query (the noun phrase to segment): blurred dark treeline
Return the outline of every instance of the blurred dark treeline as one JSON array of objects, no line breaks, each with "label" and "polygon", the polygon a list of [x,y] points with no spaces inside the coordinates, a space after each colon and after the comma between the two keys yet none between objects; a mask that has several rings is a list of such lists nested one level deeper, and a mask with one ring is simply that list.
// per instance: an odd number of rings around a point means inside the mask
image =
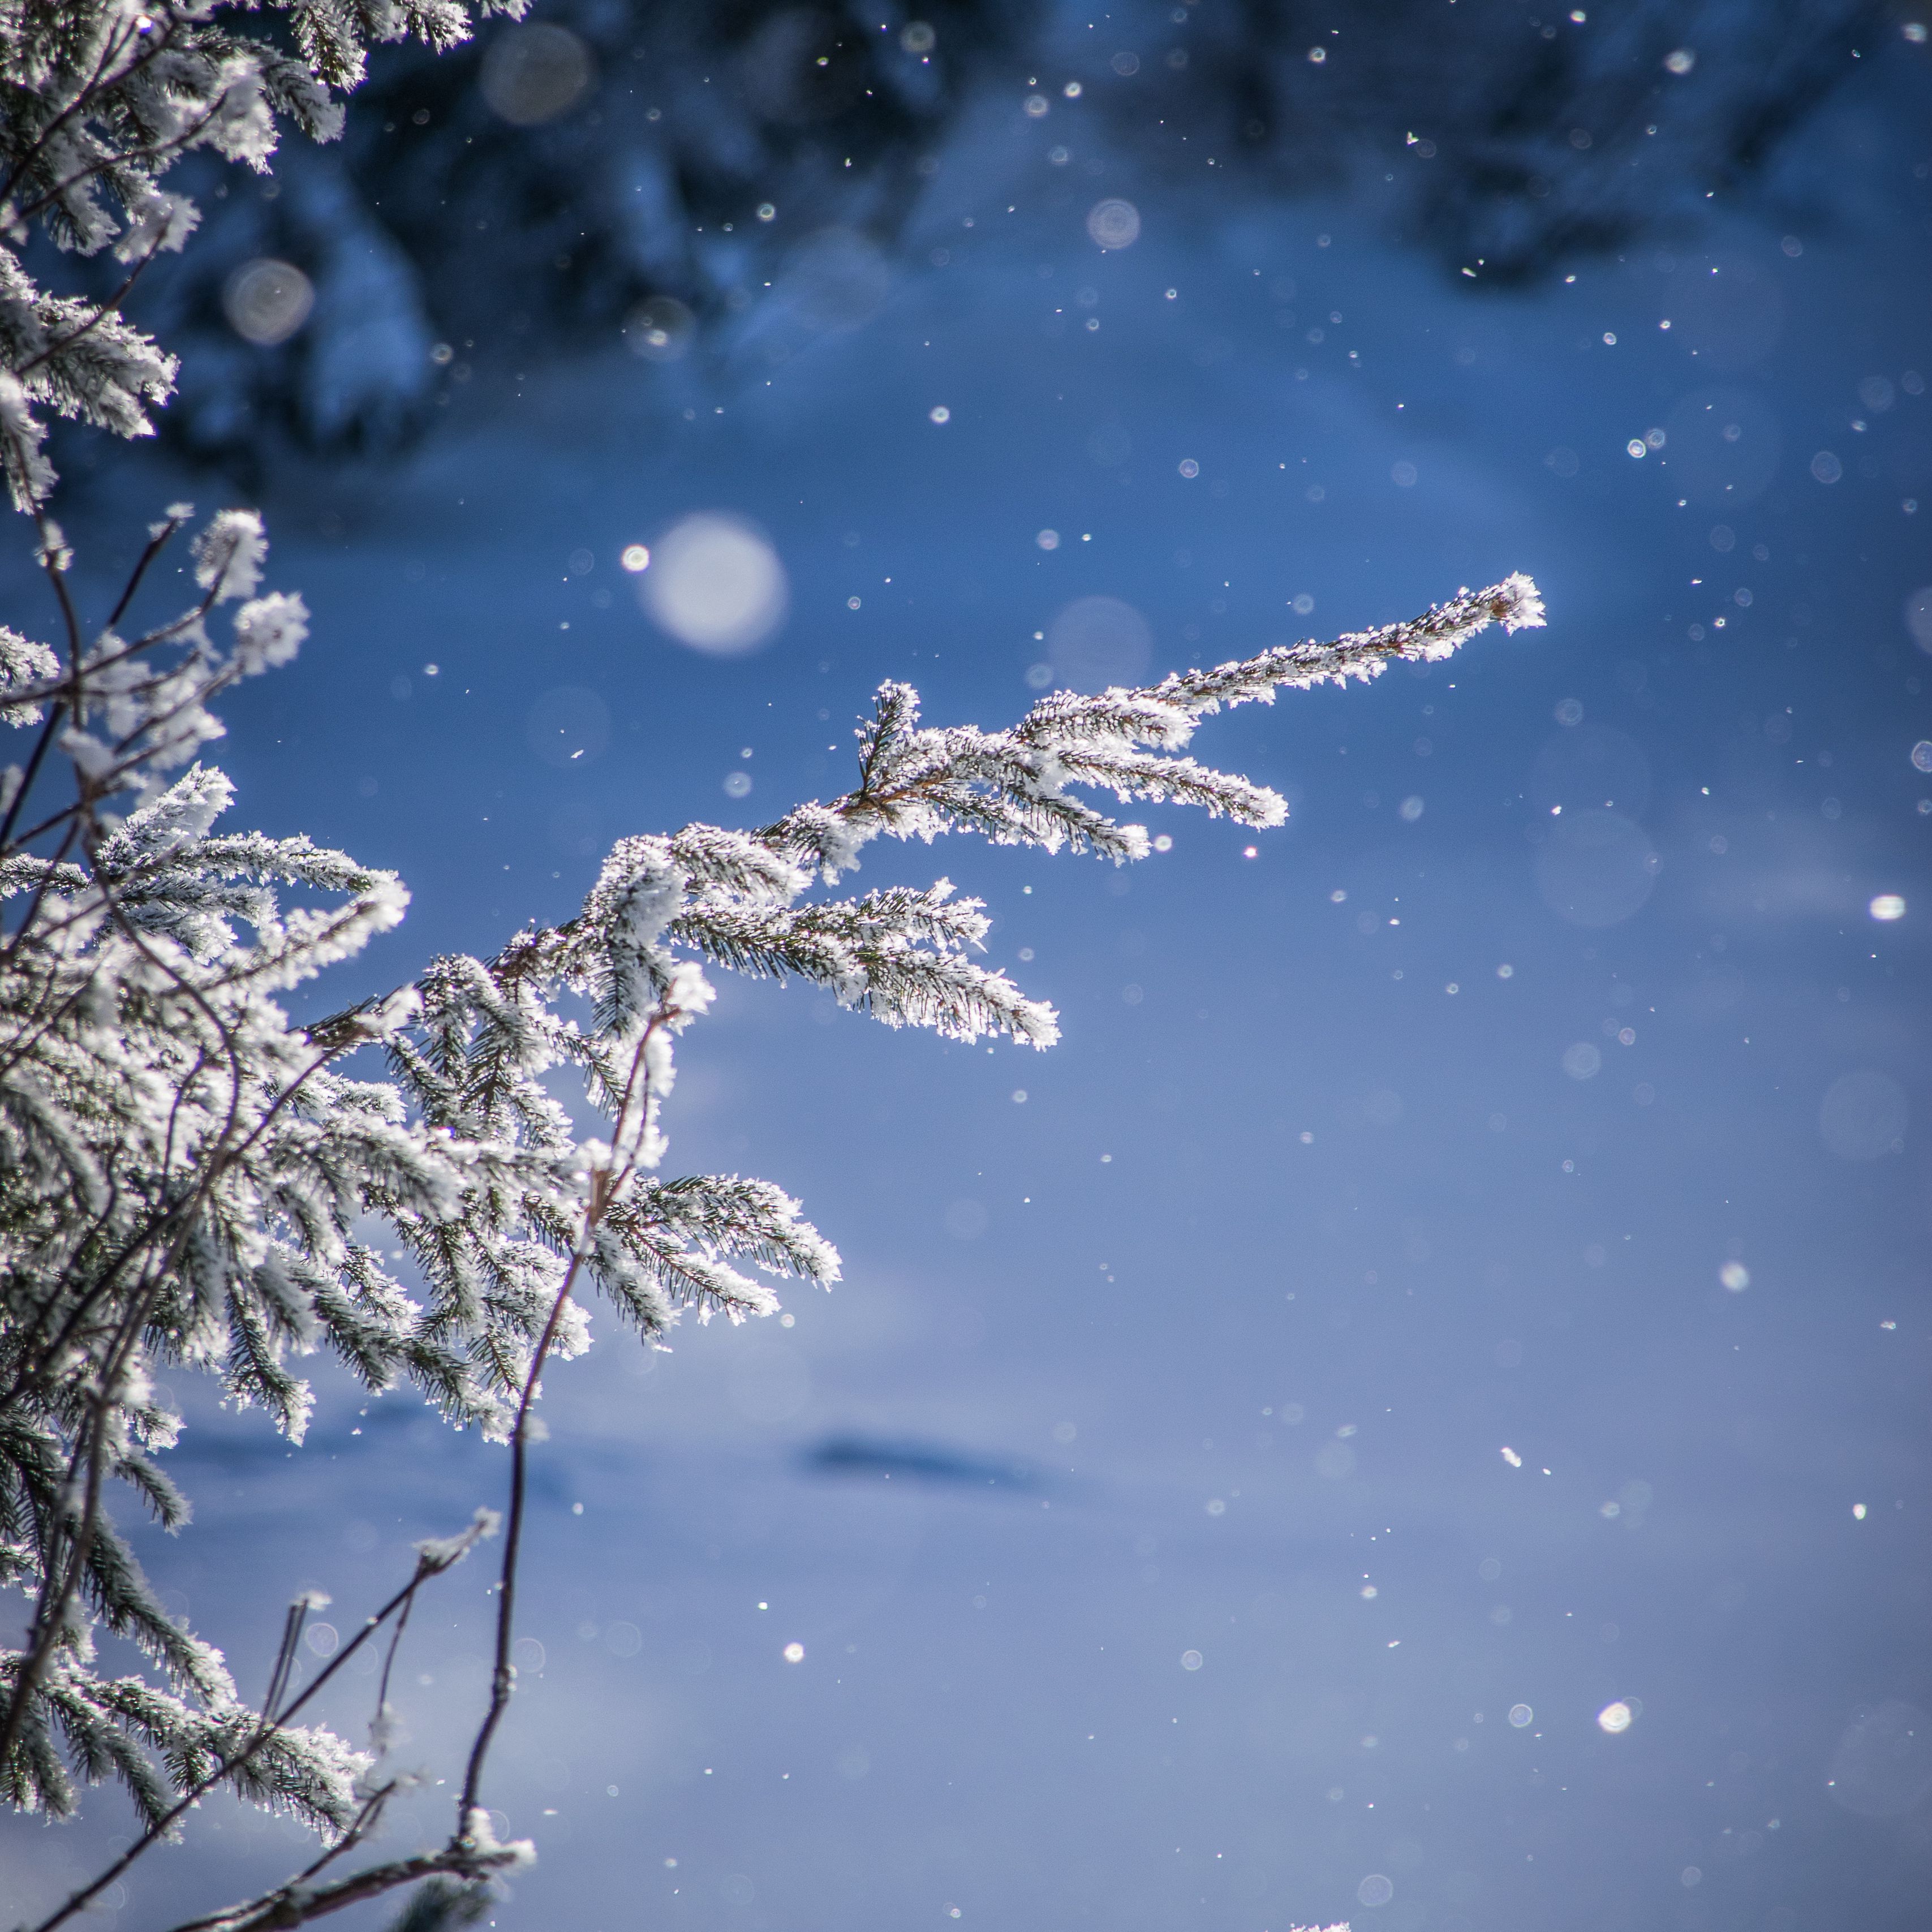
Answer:
[{"label": "blurred dark treeline", "polygon": [[1006,188],[1016,164],[1049,165],[1076,111],[1083,159],[1110,156],[1103,192],[1153,194],[1163,180],[1198,184],[1210,157],[1231,182],[1280,198],[1358,182],[1373,185],[1382,218],[1472,290],[1520,283],[1654,229],[1683,230],[1712,201],[1748,189],[1795,127],[1864,59],[1919,54],[1888,8],[1862,0],[1598,0],[1572,10],[1536,0],[1135,0],[1104,16],[1024,0],[916,0],[914,9],[755,0],[543,0],[526,22],[491,22],[472,45],[441,58],[386,50],[352,104],[346,140],[325,149],[291,140],[272,183],[207,166],[191,184],[206,209],[205,232],[142,289],[134,310],[184,358],[182,392],[165,432],[200,458],[246,468],[290,446],[326,454],[394,451],[421,433],[452,386],[616,340],[660,364],[752,328],[774,304],[807,328],[857,320],[875,307],[920,196],[941,171],[970,170]]}]

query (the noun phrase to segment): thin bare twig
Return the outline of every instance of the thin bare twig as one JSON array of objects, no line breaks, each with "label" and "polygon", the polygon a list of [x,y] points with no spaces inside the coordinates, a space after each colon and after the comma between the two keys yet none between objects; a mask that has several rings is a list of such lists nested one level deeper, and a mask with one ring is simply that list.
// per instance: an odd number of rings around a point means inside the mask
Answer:
[{"label": "thin bare twig", "polygon": [[266,1713],[243,1748],[227,1756],[181,1794],[172,1807],[147,1827],[142,1835],[93,1880],[32,1930],[52,1932],[86,1906],[154,1844],[208,1792],[245,1767],[275,1733],[289,1724],[393,1615],[407,1605],[424,1583],[447,1567],[421,1555],[412,1577],[363,1626],[305,1688],[279,1713]]},{"label": "thin bare twig", "polygon": [[520,1862],[521,1852],[507,1847],[486,1852],[452,1843],[436,1851],[374,1867],[311,1892],[290,1888],[212,1918],[194,1922],[196,1932],[217,1927],[222,1932],[281,1932],[426,1878],[443,1875],[477,1880]]},{"label": "thin bare twig", "polygon": [[[497,1612],[496,1653],[490,1703],[471,1750],[458,1807],[458,1837],[467,1835],[469,1819],[476,1806],[483,1768],[494,1733],[514,1691],[514,1672],[511,1655],[513,1642],[515,1593],[525,1504],[530,1414],[548,1355],[585,1256],[602,1216],[633,1174],[650,1120],[648,1095],[618,1172],[604,1169],[593,1174],[578,1239],[540,1337],[524,1382],[511,1439],[512,1468]],[[646,1024],[634,1051],[618,1121],[629,1119],[631,1100],[646,1065],[649,1046],[654,1033],[672,1017],[662,1006]]]}]

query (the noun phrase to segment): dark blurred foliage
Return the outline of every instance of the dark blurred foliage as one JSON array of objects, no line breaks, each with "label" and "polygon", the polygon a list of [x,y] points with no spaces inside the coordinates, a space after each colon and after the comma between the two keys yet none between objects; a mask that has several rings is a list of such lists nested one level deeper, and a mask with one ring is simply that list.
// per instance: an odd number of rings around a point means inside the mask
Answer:
[{"label": "dark blurred foliage", "polygon": [[[696,8],[642,0],[562,0],[441,58],[398,52],[378,58],[338,147],[290,146],[272,184],[207,170],[193,183],[208,215],[203,236],[142,290],[137,314],[184,358],[182,391],[165,431],[195,455],[244,467],[286,443],[329,453],[394,450],[417,435],[456,384],[625,335],[646,360],[672,362],[704,334],[757,334],[768,307],[809,328],[859,321],[883,299],[890,253],[962,117],[981,103],[1046,147],[1066,122],[1026,119],[1024,96],[1081,83],[1083,151],[1100,134],[1132,177],[1212,180],[1207,164],[1265,194],[1372,184],[1397,230],[1482,282],[1516,282],[1688,216],[1750,180],[1796,123],[1898,27],[1866,0],[1586,0],[1586,19],[1538,0],[1213,0],[1125,5],[1103,16],[1019,0],[953,0],[901,9],[726,0]],[[295,264],[314,285],[314,310],[285,341],[245,340],[232,322],[237,272],[262,256]]]},{"label": "dark blurred foliage", "polygon": [[1482,279],[1520,283],[1585,252],[1611,249],[1744,185],[1833,87],[1900,36],[1886,8],[1864,0],[1592,0],[1574,9],[1549,0],[1244,0],[1182,6],[1171,1],[1124,12],[1106,48],[1090,46],[1082,71],[1134,146],[1198,176],[1209,155],[1284,194],[1391,172],[1395,220],[1454,273],[1473,267]]},{"label": "dark blurred foliage", "polygon": [[[869,250],[896,236],[945,136],[994,63],[1025,40],[1020,10],[1002,0],[941,0],[882,32],[878,11],[728,0],[698,8],[620,0],[563,0],[527,23],[491,22],[472,44],[438,58],[386,52],[352,101],[345,140],[326,148],[289,142],[269,182],[209,167],[182,170],[205,211],[204,229],[182,260],[159,263],[135,308],[184,362],[180,390],[164,431],[194,454],[246,466],[280,440],[338,453],[394,448],[421,430],[440,395],[482,362],[506,368],[611,338],[629,318],[636,346],[656,360],[674,360],[690,333],[751,305],[779,260],[830,249],[830,304],[838,309],[854,249],[858,272],[884,272]],[[250,343],[230,323],[233,278],[262,256],[295,264],[314,286],[307,325],[284,343]]]}]

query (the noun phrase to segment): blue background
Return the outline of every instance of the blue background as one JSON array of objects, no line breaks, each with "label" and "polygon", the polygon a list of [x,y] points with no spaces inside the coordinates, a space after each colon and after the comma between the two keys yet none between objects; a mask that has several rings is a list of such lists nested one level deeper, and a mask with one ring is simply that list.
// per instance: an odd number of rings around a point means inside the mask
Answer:
[{"label": "blue background", "polygon": [[[1903,613],[1932,569],[1932,374],[1923,86],[1875,62],[1785,154],[1779,186],[1810,220],[1717,214],[1530,291],[1490,291],[1380,239],[1372,194],[1271,205],[1228,186],[1146,182],[1060,99],[1043,130],[1001,101],[958,135],[877,314],[767,356],[753,326],[667,370],[614,351],[467,387],[417,454],[393,467],[284,471],[268,491],[275,586],[302,589],[317,621],[302,660],[227,706],[237,823],[307,831],[409,880],[409,922],[313,995],[326,1007],[573,908],[611,838],[697,818],[752,825],[846,782],[851,718],[883,677],[916,682],[932,721],[1015,717],[1054,614],[1096,592],[1146,614],[1158,670],[1392,619],[1521,568],[1549,600],[1547,630],[1481,638],[1455,661],[1210,721],[1194,748],[1288,795],[1289,826],[1262,836],[1156,811],[1174,849],[1130,871],[974,847],[869,848],[861,884],[946,874],[992,905],[989,956],[1062,1010],[1066,1039],[1045,1056],[890,1034],[807,990],[730,983],[681,1050],[670,1166],[760,1174],[796,1192],[846,1259],[838,1291],[787,1298],[794,1327],[690,1328],[653,1361],[600,1315],[590,1354],[550,1376],[522,1630],[535,1640],[486,1795],[542,1850],[495,1922],[580,1927],[1118,1928],[1762,1928],[1918,1926],[1932,1882],[1925,1022],[1928,663]],[[501,1499],[504,1454],[320,1367],[320,1408],[302,1451],[182,1385],[192,1425],[173,1461],[199,1520],[146,1560],[253,1686],[292,1590],[326,1587],[346,1628],[406,1572],[408,1543]],[[768,649],[729,663],[682,650],[643,616],[617,554],[700,508],[754,519],[790,574],[791,615]],[[489,1571],[472,1562],[423,1606],[404,1652],[400,1758],[451,1778],[484,1695]],[[118,1923],[160,1925],[280,1877],[298,1834],[220,1804],[130,1876]],[[1654,859],[1627,917],[1580,926],[1550,878],[1562,814],[1602,809],[1598,778]],[[148,460],[103,472],[67,514],[98,585],[160,502],[214,488]],[[0,1832],[0,1888],[31,1907],[88,1870],[122,1821],[106,1794],[82,1824]],[[608,742],[560,770],[532,752],[530,715],[560,687],[601,700]],[[1102,194],[1137,200],[1141,239],[1103,255],[1083,226]],[[393,1816],[389,1846],[441,1837],[449,1792],[432,1784]],[[1864,1072],[1864,1112],[1828,1132],[1834,1083]],[[352,1678],[331,1712],[359,1736],[370,1686]]]}]

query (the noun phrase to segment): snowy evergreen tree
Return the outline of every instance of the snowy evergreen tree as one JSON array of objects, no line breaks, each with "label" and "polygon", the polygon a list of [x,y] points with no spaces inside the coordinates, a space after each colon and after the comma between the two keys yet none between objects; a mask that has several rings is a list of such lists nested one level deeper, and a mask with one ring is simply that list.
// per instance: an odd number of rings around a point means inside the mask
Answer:
[{"label": "snowy evergreen tree", "polygon": [[[619,842],[575,918],[517,932],[493,958],[441,958],[408,987],[302,1025],[282,999],[401,920],[407,896],[394,877],[308,841],[218,830],[233,788],[199,755],[222,729],[211,706],[235,682],[289,662],[308,628],[300,596],[261,588],[267,544],[253,513],[222,512],[192,537],[194,601],[156,622],[136,622],[154,563],[191,523],[184,505],[166,512],[111,609],[80,609],[40,443],[47,410],[140,435],[173,377],[164,352],[106,305],[42,292],[12,253],[0,255],[0,436],[62,625],[50,643],[0,628],[0,717],[29,747],[0,777],[0,1585],[26,1610],[24,1641],[0,1654],[0,1784],[15,1806],[64,1814],[86,1784],[118,1779],[136,1810],[133,1842],[38,1930],[66,1924],[217,1788],[302,1819],[324,1842],[313,1863],[278,1889],[194,1923],[233,1932],[289,1926],[424,1879],[406,1922],[425,1928],[472,1912],[491,1876],[534,1855],[496,1840],[482,1796],[487,1756],[511,1697],[518,1552],[544,1370],[587,1346],[589,1306],[600,1298],[652,1347],[688,1310],[736,1322],[776,1309],[776,1282],[835,1281],[838,1256],[779,1188],[739,1175],[669,1174],[663,1119],[678,1041],[712,1002],[708,970],[808,982],[889,1025],[1047,1047],[1058,1036],[1054,1012],[973,958],[988,921],[947,883],[842,894],[869,842],[976,832],[995,842],[1138,860],[1150,841],[1084,795],[1190,804],[1257,828],[1285,818],[1276,794],[1185,755],[1201,719],[1287,688],[1372,677],[1393,658],[1439,659],[1486,626],[1540,624],[1535,586],[1520,575],[1399,624],[1092,695],[1051,693],[1007,730],[923,726],[913,690],[889,682],[860,728],[853,789],[746,832],[700,824]],[[161,1462],[181,1424],[156,1390],[159,1369],[200,1370],[300,1443],[312,1399],[293,1364],[325,1350],[375,1392],[411,1384],[448,1419],[509,1446],[507,1507],[418,1546],[414,1570],[303,1687],[290,1670],[312,1599],[291,1606],[272,1682],[259,1708],[242,1699],[219,1653],[165,1612],[113,1518],[117,1494],[173,1528],[188,1514]],[[17,10],[0,21],[10,233],[121,252],[133,276],[192,227],[194,212],[159,185],[169,160],[197,142],[265,167],[279,115],[326,135],[370,40],[408,35],[440,46],[468,30],[460,8],[292,5],[282,10],[293,54],[216,25],[218,11],[116,4]],[[387,1760],[382,1691],[366,1750],[298,1718],[351,1658],[380,1642],[390,1659],[418,1592],[501,1530],[495,1671],[442,1846],[348,1870],[404,1779]],[[100,1630],[134,1644],[150,1668],[110,1676],[96,1656]],[[575,1112],[552,1092],[560,1070],[582,1082]],[[386,1264],[376,1228],[408,1255],[407,1277]]]}]

